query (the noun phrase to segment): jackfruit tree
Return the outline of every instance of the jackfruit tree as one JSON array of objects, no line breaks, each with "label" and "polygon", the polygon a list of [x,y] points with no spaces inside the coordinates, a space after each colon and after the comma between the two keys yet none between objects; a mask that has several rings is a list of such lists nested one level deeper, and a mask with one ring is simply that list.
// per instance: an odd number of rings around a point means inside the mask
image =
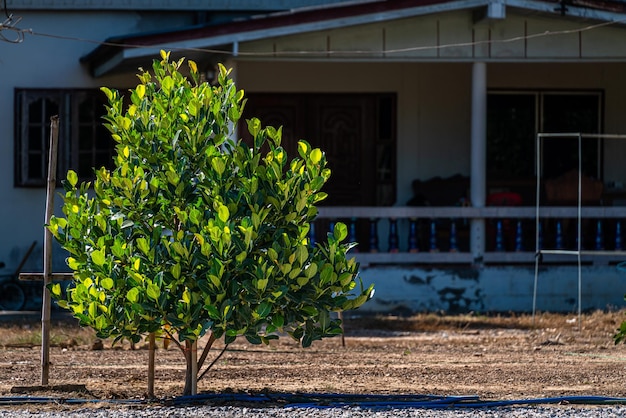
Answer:
[{"label": "jackfruit tree", "polygon": [[[83,326],[93,327],[99,337],[137,342],[151,333],[169,336],[185,355],[187,367],[184,394],[191,394],[209,348],[219,338],[228,344],[243,336],[252,344],[266,343],[287,333],[306,347],[314,341],[342,333],[340,320],[330,313],[358,308],[373,295],[373,287],[364,288],[359,277],[358,263],[346,254],[353,244],[344,242],[348,232],[345,224],[337,223],[327,238],[312,245],[309,239],[310,224],[317,215],[316,204],[327,196],[321,189],[330,176],[323,151],[302,140],[298,144],[298,157],[290,161],[281,145],[281,128],[263,127],[257,118],[245,121],[253,143],[233,139],[245,103],[243,90],[237,90],[228,70],[220,64],[216,86],[201,81],[195,62],[188,61],[187,77],[182,71],[184,60],[170,61],[169,53],[161,52],[161,60],[155,60],[151,72],[140,69],[139,84],[131,90],[128,106],[117,90],[102,88],[108,99],[105,124],[116,143],[115,169],[96,169],[93,184],[79,181],[75,172],[69,170],[64,181],[63,216],[52,217],[47,227],[68,254],[67,263],[74,275],[66,293],[56,283],[50,288],[59,305],[71,311]],[[191,353],[202,336],[209,337],[199,362]]]}]

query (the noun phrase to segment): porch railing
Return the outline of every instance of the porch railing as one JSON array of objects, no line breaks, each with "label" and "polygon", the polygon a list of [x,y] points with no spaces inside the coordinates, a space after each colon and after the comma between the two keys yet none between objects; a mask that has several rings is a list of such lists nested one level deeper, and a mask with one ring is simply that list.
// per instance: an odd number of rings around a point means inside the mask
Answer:
[{"label": "porch railing", "polygon": [[[575,264],[578,258],[567,252],[578,250],[578,208],[574,207],[533,207],[491,207],[482,208],[470,207],[319,207],[319,215],[312,227],[312,239],[318,239],[333,228],[334,222],[341,221],[348,225],[351,239],[360,243],[353,251],[362,265],[427,264],[528,264],[535,263],[537,242],[546,253],[541,253],[542,263]],[[622,239],[622,228],[626,219],[626,207],[582,207],[581,211],[580,234],[581,261],[585,264],[614,264],[626,260],[626,254]],[[485,251],[480,259],[475,259],[470,246],[470,228],[472,219],[485,219]],[[540,232],[537,236],[537,218]]]}]

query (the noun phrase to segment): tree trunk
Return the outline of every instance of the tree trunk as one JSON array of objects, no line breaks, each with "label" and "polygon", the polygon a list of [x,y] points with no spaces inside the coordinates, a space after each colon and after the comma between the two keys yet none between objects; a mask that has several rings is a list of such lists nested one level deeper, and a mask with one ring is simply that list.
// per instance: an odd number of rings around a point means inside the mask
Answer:
[{"label": "tree trunk", "polygon": [[197,341],[185,341],[185,357],[186,365],[185,382],[185,386],[183,392],[183,396],[196,395],[197,393],[197,375],[198,371],[197,356]]},{"label": "tree trunk", "polygon": [[155,333],[153,332],[149,334],[149,350],[148,373],[148,383],[147,394],[149,398],[155,398],[154,391],[155,369]]}]

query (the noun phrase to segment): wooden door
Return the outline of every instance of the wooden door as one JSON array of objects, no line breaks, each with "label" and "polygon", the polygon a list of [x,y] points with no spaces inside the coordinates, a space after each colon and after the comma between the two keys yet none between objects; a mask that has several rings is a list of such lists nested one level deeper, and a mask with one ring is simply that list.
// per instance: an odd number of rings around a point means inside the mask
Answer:
[{"label": "wooden door", "polygon": [[[358,94],[266,94],[249,94],[243,118],[258,117],[264,125],[283,126],[283,145],[291,159],[297,155],[296,147],[298,139],[306,139],[312,146],[321,148],[325,152],[332,175],[324,189],[330,196],[323,204],[338,206],[364,206],[377,204],[377,170],[376,161],[378,113],[377,95]],[[245,131],[240,134],[245,138]]]}]

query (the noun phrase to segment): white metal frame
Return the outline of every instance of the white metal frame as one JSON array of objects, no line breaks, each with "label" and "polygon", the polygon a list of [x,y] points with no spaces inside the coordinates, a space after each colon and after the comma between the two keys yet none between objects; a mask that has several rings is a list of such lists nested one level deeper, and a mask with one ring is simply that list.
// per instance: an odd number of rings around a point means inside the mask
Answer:
[{"label": "white metal frame", "polygon": [[[539,263],[542,254],[576,255],[577,259],[578,285],[578,325],[581,326],[582,302],[582,270],[581,255],[613,255],[623,252],[595,250],[597,251],[582,250],[581,228],[582,210],[582,138],[611,139],[626,139],[626,135],[618,134],[594,134],[572,133],[538,133],[536,143],[536,165],[537,169],[536,182],[536,214],[535,218],[536,228],[535,245],[536,243],[535,267],[532,314],[534,323],[536,309]],[[542,140],[546,140],[552,138],[571,138],[578,141],[578,188],[577,211],[577,250],[550,249],[541,249],[539,246],[539,227],[541,180],[541,174]]]}]

